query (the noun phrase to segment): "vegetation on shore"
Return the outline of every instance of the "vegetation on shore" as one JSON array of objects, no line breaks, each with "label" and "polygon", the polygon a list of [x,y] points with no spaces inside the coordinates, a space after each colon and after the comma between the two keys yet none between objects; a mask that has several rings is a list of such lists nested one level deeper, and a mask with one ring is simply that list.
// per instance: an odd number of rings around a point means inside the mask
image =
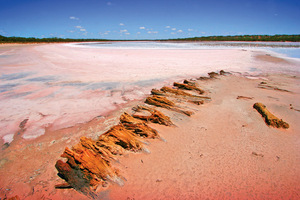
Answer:
[{"label": "vegetation on shore", "polygon": [[[160,40],[155,40],[158,41],[268,41],[289,42],[300,42],[300,35],[238,35],[234,36],[207,36],[203,37],[183,38],[172,39]],[[56,37],[52,38],[40,38],[28,37],[30,38],[22,37],[7,37],[0,35],[0,43],[43,43],[64,42],[87,42],[108,41],[133,41],[131,40],[116,40],[96,39],[81,39],[59,38]],[[136,41],[140,41],[138,40],[133,40]]]},{"label": "vegetation on shore", "polygon": [[109,40],[101,39],[75,39],[65,38],[67,39],[54,37],[52,38],[40,38],[28,37],[30,38],[22,37],[7,37],[0,35],[0,43],[45,43],[62,42],[85,42],[102,41],[107,41]]},{"label": "vegetation on shore", "polygon": [[300,35],[237,35],[235,36],[214,36],[200,37],[186,38],[170,39],[167,41],[270,41],[287,42],[285,41],[292,42],[299,42],[300,40]]}]

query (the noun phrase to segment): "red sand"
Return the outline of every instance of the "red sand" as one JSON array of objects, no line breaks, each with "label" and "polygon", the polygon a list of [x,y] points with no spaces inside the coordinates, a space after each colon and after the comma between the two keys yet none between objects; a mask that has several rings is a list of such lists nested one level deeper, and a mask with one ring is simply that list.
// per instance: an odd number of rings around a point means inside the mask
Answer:
[{"label": "red sand", "polygon": [[[119,158],[121,171],[127,180],[124,186],[111,185],[99,194],[104,199],[225,199],[299,199],[300,171],[300,128],[299,117],[300,101],[299,62],[291,60],[280,62],[261,52],[234,50],[98,50],[66,47],[60,44],[38,45],[1,47],[0,54],[9,56],[1,58],[1,75],[6,75],[1,84],[6,85],[14,83],[20,83],[0,96],[1,109],[1,136],[6,136],[10,142],[10,147],[2,146],[0,161],[0,197],[19,195],[20,199],[87,199],[73,189],[67,190],[56,190],[53,185],[64,182],[58,177],[54,165],[66,146],[70,147],[78,142],[81,136],[95,138],[116,123],[123,110],[130,112],[130,108],[136,104],[132,99],[142,100],[151,88],[163,86],[171,80],[176,81],[183,77],[197,77],[212,70],[222,69],[242,72],[251,79],[239,77],[226,77],[199,83],[202,88],[209,90],[213,102],[195,107],[198,111],[191,118],[168,111],[178,128],[171,128],[153,125],[167,141],[149,140],[151,154],[131,153]],[[268,128],[262,118],[251,106],[256,102],[263,102],[272,113],[290,124],[290,130]],[[90,88],[81,88],[94,83],[100,83],[104,81],[117,82],[122,84],[107,90]],[[261,81],[266,81],[278,87],[292,91],[292,93],[256,88]],[[25,133],[17,134],[20,122],[29,117],[28,128]],[[251,100],[236,99],[237,96],[255,97]],[[151,81],[144,88],[138,81]],[[23,92],[33,92],[23,96],[18,96]],[[45,97],[46,91],[52,91],[51,95]],[[31,140],[23,139],[31,137],[36,138]]]}]

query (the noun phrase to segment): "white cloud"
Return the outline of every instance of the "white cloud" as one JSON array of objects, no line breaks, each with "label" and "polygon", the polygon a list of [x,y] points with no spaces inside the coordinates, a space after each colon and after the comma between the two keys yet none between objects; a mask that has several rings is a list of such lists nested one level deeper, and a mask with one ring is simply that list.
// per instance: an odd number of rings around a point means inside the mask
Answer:
[{"label": "white cloud", "polygon": [[129,35],[131,34],[127,32],[124,34]]},{"label": "white cloud", "polygon": [[83,29],[79,29],[81,30],[79,31],[86,32],[86,29],[82,28]]},{"label": "white cloud", "polygon": [[181,30],[176,31],[179,33],[180,33],[184,32]]},{"label": "white cloud", "polygon": [[70,16],[69,19],[74,20],[79,20],[79,18],[72,16]]},{"label": "white cloud", "polygon": [[121,26],[122,26],[126,25],[123,23],[118,24]]},{"label": "white cloud", "polygon": [[149,31],[146,33],[151,34],[157,34],[159,32],[157,31]]},{"label": "white cloud", "polygon": [[84,27],[81,26],[75,26],[75,28],[80,29]]},{"label": "white cloud", "polygon": [[165,28],[172,28],[170,26],[166,26]]},{"label": "white cloud", "polygon": [[193,29],[188,29],[188,31],[193,31]]},{"label": "white cloud", "polygon": [[67,32],[74,33],[74,30],[71,30]]},{"label": "white cloud", "polygon": [[106,4],[107,6],[111,6],[112,4],[112,2],[107,2]]},{"label": "white cloud", "polygon": [[145,29],[145,27],[139,27],[139,29]]},{"label": "white cloud", "polygon": [[175,32],[171,32],[171,34],[174,34],[172,35],[177,34]]},{"label": "white cloud", "polygon": [[177,28],[172,28],[171,30],[175,31],[176,29]]},{"label": "white cloud", "polygon": [[124,30],[120,30],[120,33],[125,33],[129,31],[125,29]]},{"label": "white cloud", "polygon": [[141,32],[137,32],[137,34],[141,34]]}]

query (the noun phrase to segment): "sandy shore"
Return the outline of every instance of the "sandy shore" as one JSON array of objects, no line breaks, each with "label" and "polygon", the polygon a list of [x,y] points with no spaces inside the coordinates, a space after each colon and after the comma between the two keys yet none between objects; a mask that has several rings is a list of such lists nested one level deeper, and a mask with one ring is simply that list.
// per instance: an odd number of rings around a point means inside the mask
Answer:
[{"label": "sandy shore", "polygon": [[[130,153],[118,158],[120,162],[119,167],[127,180],[122,188],[112,183],[99,194],[102,199],[224,199],[295,199],[299,199],[300,161],[299,147],[300,139],[299,113],[300,105],[299,71],[300,65],[296,60],[279,58],[262,51],[238,50],[113,50],[71,48],[58,43],[49,45],[9,46],[0,48],[1,80],[1,111],[1,136],[6,140],[2,142],[0,166],[1,187],[0,197],[17,195],[22,199],[84,199],[88,198],[72,189],[66,190],[56,190],[53,185],[63,182],[58,176],[54,165],[66,146],[70,147],[77,143],[82,135],[94,139],[110,127],[116,124],[121,113],[131,111],[131,107],[141,102],[150,92],[151,88],[158,88],[184,78],[196,78],[210,71],[223,70],[242,73],[207,81],[198,81],[199,86],[206,90],[213,99],[210,103],[193,107],[195,114],[191,117],[179,116],[169,111],[165,111],[178,127],[172,128],[151,124],[167,141],[151,140],[149,146],[150,154]],[[258,101],[264,103],[274,114],[288,122],[291,126],[288,130],[269,128],[258,113],[251,107]],[[271,85],[291,91],[285,92],[258,88],[260,81],[268,81]],[[26,129],[20,130],[20,123],[27,118]],[[249,100],[235,98],[239,95],[253,98]]]}]

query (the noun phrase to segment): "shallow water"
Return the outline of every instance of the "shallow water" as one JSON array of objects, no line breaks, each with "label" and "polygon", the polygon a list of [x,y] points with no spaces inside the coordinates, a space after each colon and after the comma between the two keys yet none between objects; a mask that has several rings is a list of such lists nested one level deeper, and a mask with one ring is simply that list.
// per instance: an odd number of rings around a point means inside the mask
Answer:
[{"label": "shallow water", "polygon": [[[55,130],[72,126],[78,123],[86,122],[97,116],[107,116],[111,112],[123,107],[132,100],[141,100],[150,93],[152,88],[158,88],[189,77],[194,78],[205,75],[207,72],[223,70],[228,71],[248,72],[252,74],[259,74],[265,71],[300,71],[299,65],[286,62],[263,61],[255,57],[259,55],[273,54],[269,52],[252,50],[257,47],[248,50],[239,46],[223,47],[211,46],[199,47],[198,43],[117,42],[113,43],[104,43],[93,45],[84,43],[80,45],[68,44],[53,44],[16,47],[7,47],[0,49],[3,55],[10,55],[0,58],[0,135],[4,142],[11,142],[18,131],[21,122],[27,119],[26,130],[22,136],[26,139],[35,138],[45,133],[45,128]],[[195,46],[199,49],[205,49],[200,51],[194,50]]]},{"label": "shallow water", "polygon": [[283,55],[284,56],[295,58],[300,58],[300,42],[103,42],[97,43],[80,43],[75,45],[90,48],[113,49],[263,49],[275,52]]}]

